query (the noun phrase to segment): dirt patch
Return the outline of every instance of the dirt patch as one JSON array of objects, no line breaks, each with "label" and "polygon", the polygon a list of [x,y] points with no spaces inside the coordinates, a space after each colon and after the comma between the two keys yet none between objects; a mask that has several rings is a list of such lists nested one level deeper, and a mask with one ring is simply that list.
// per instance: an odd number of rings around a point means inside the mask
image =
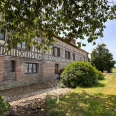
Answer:
[{"label": "dirt patch", "polygon": [[32,85],[26,86],[14,88],[6,90],[4,90],[0,91],[0,95],[4,96],[5,100],[12,101],[18,100],[24,98],[32,96],[36,94],[37,93],[38,95],[39,92],[42,93],[40,92],[48,88],[51,88],[52,86],[48,84],[44,85],[45,84],[34,84]]}]

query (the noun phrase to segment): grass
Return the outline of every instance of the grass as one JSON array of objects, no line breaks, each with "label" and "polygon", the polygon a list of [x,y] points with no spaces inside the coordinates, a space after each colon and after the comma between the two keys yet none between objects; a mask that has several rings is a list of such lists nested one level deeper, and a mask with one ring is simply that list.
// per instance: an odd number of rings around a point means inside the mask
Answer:
[{"label": "grass", "polygon": [[69,94],[62,97],[60,97],[59,103],[55,102],[58,100],[54,99],[51,99],[49,96],[46,100],[46,105],[45,107],[48,113],[48,116],[116,116],[116,73],[112,73],[105,76],[105,80],[100,81],[98,85],[94,87],[89,88],[85,88],[77,87],[77,88],[72,90]]},{"label": "grass", "polygon": [[116,73],[116,67],[114,68],[112,68],[112,72],[115,73]]}]

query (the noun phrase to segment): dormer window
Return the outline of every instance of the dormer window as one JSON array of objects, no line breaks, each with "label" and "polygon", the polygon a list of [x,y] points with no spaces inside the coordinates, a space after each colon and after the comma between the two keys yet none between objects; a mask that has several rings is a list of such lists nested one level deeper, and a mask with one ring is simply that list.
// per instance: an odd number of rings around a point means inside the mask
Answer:
[{"label": "dormer window", "polygon": [[27,42],[17,43],[14,42],[13,44],[13,48],[17,48],[19,50],[30,50],[30,46],[27,46],[26,43]]},{"label": "dormer window", "polygon": [[26,42],[21,42],[23,43],[18,43],[17,46],[18,49],[24,49],[25,51],[26,47]]}]

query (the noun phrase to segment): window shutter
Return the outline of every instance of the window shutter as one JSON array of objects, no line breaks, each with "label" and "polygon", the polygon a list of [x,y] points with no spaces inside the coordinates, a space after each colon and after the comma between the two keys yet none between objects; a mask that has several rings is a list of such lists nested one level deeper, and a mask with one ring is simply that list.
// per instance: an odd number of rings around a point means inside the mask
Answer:
[{"label": "window shutter", "polygon": [[75,54],[73,52],[73,60],[75,60]]},{"label": "window shutter", "polygon": [[54,46],[53,48],[53,57],[54,55]]},{"label": "window shutter", "polygon": [[60,48],[58,48],[58,55],[60,58]]},{"label": "window shutter", "polygon": [[70,60],[70,52],[68,52],[68,57]]},{"label": "window shutter", "polygon": [[67,58],[66,55],[67,52],[65,50],[65,58]]}]

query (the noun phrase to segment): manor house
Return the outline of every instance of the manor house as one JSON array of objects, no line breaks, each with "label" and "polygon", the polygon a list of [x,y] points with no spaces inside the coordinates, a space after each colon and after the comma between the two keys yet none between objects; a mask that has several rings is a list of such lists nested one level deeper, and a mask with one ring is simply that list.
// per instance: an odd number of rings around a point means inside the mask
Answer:
[{"label": "manor house", "polygon": [[[75,40],[72,40],[71,43],[66,43],[62,38],[54,36],[54,39],[57,40],[57,43],[55,43],[52,49],[43,54],[41,50],[36,49],[36,47],[32,46],[31,48],[27,50],[26,47],[26,43],[24,42],[21,43],[23,44],[17,44],[16,47],[13,47],[10,52],[8,50],[5,44],[4,45],[5,39],[5,35],[4,35],[0,33],[0,90],[2,90],[10,88],[17,87],[34,84],[35,83],[45,83],[49,81],[58,74],[60,70],[65,68],[69,63],[79,61],[87,62],[88,60],[88,52],[84,51],[85,50],[79,49],[76,45]],[[35,41],[37,41],[40,39],[36,38],[35,37]]]}]

